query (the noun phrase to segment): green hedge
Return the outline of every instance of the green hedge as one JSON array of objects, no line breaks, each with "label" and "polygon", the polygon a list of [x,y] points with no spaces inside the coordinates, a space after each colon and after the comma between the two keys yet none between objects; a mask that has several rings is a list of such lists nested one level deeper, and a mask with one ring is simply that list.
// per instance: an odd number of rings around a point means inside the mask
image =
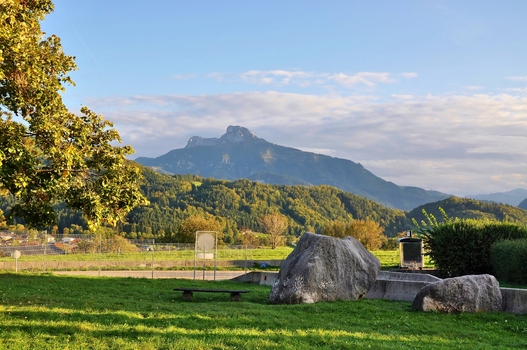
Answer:
[{"label": "green hedge", "polygon": [[490,258],[490,248],[496,242],[502,240],[527,238],[527,227],[516,223],[487,220],[463,219],[461,220],[449,220],[433,226],[422,227],[417,230],[422,235],[424,246],[434,264],[448,276],[457,276],[469,274],[480,274],[487,273],[492,274],[493,270]]},{"label": "green hedge", "polygon": [[508,282],[522,284],[527,284],[527,239],[520,239],[518,240],[505,240],[494,243],[491,247],[490,254],[491,262],[494,269],[495,275],[498,279]]}]

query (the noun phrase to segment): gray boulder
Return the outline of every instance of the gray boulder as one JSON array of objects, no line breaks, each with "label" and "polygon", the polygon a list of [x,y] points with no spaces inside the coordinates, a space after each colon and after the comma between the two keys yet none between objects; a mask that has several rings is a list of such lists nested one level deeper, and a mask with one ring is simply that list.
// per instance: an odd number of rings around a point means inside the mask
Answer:
[{"label": "gray boulder", "polygon": [[439,282],[432,283],[422,288],[415,297],[412,304],[412,308],[416,310],[429,311],[436,311],[448,313],[455,313],[468,312],[473,313],[477,312],[502,311],[502,296],[498,282],[494,276],[485,274],[483,275],[469,275],[458,277],[445,279]]},{"label": "gray boulder", "polygon": [[312,303],[320,301],[349,300],[354,300],[363,298],[374,284],[380,269],[380,262],[375,256],[365,249],[359,241],[351,237],[346,237],[342,239],[310,233],[305,233],[299,241],[296,247],[283,263],[280,271],[271,291],[270,299],[271,303],[286,303],[290,304],[303,303]]}]

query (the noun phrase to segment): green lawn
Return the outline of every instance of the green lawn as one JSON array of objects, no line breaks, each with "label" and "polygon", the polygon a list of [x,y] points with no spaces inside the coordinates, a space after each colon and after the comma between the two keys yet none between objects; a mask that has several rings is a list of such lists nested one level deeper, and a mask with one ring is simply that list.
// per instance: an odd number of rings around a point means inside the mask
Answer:
[{"label": "green lawn", "polygon": [[[527,317],[501,313],[449,315],[411,311],[411,303],[376,300],[364,300],[348,302],[331,302],[306,305],[272,305],[267,302],[271,287],[230,282],[208,282],[187,280],[115,278],[79,278],[24,274],[0,274],[0,349],[347,349],[362,348],[385,349],[506,349],[527,347]],[[243,295],[241,303],[230,303],[228,294],[196,293],[192,302],[181,301],[181,292],[174,292],[172,288],[185,286],[250,289],[250,293]]]}]

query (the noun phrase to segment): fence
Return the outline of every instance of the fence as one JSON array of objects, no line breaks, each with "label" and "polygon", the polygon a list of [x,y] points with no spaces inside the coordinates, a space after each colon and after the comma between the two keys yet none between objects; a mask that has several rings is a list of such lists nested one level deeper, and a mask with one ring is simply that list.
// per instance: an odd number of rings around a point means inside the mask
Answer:
[{"label": "fence", "polygon": [[[151,240],[130,240],[119,237],[107,239],[92,235],[51,236],[45,233],[34,235],[9,235],[5,233],[0,233],[2,239],[0,245],[0,270],[23,270],[42,271],[65,270],[147,270],[194,269],[195,263],[195,255],[194,244],[165,243],[161,244]],[[257,266],[280,266],[292,249],[287,247],[272,249],[268,247],[246,246],[218,246],[215,260],[200,261],[197,269],[211,269],[215,263],[217,268],[236,268],[245,269]]]}]

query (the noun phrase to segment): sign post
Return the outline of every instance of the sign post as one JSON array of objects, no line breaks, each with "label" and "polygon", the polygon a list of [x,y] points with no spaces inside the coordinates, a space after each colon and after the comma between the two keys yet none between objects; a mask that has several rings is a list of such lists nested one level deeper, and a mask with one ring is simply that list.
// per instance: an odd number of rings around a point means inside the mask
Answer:
[{"label": "sign post", "polygon": [[15,270],[17,274],[18,272],[18,259],[20,258],[21,254],[22,253],[18,250],[16,250],[12,252],[12,256],[15,260]]},{"label": "sign post", "polygon": [[217,239],[217,231],[197,231],[196,233],[194,265],[194,279],[196,278],[197,258],[203,258],[203,280],[205,280],[206,260],[209,259],[214,259],[214,280],[216,280],[216,271]]}]

